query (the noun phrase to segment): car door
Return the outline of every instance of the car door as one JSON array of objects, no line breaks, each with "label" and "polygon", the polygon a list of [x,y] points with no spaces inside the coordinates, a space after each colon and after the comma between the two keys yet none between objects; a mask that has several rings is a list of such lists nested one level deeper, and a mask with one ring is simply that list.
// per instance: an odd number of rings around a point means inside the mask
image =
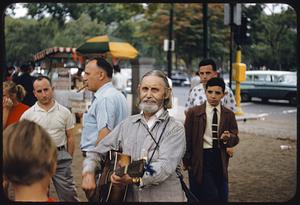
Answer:
[{"label": "car door", "polygon": [[267,75],[265,74],[254,74],[253,77],[253,82],[254,86],[252,90],[251,95],[253,97],[264,98],[262,97],[266,96],[266,81]]}]

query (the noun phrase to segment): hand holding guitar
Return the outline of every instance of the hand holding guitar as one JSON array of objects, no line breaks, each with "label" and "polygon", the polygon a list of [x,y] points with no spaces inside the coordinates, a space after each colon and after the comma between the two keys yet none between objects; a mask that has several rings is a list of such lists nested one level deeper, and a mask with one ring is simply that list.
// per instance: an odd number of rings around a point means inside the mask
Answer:
[{"label": "hand holding guitar", "polygon": [[122,176],[121,177],[117,175],[114,172],[111,176],[111,181],[113,184],[114,185],[125,186],[129,184],[130,184],[134,183],[132,182],[132,178],[127,174],[126,174]]},{"label": "hand holding guitar", "polygon": [[94,173],[85,173],[84,175],[83,173],[82,180],[82,188],[85,192],[87,196],[88,197],[93,195],[95,191],[96,187],[95,177]]}]

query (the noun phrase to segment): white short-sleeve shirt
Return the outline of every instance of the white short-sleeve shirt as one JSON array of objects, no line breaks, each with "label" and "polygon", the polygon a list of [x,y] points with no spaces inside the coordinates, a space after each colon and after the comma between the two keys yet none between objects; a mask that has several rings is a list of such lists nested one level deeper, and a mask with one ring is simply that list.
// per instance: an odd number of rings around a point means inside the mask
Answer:
[{"label": "white short-sleeve shirt", "polygon": [[37,101],[32,107],[31,107],[26,111],[23,114],[20,119],[20,120],[25,119],[32,121],[38,124],[46,130],[54,141],[57,147],[61,146],[66,145],[67,141],[66,130],[68,130],[74,128],[74,121],[71,112],[65,107],[61,105],[60,105],[56,100],[54,105],[51,109],[47,111],[43,109],[39,106]]}]

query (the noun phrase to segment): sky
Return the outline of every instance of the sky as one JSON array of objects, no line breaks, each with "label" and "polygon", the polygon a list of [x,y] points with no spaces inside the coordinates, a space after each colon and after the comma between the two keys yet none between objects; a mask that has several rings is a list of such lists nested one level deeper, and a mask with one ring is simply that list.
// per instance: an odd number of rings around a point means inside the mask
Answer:
[{"label": "sky", "polygon": [[[264,10],[267,15],[269,15],[273,12],[272,11],[276,12],[276,13],[281,11],[281,7],[287,8],[286,7],[289,5],[285,4],[277,4],[275,7],[275,4],[266,4],[267,6]],[[17,14],[13,17],[18,18],[23,17],[27,15],[27,9],[22,7],[22,4],[21,3],[17,3],[17,7],[15,11],[16,13]]]}]

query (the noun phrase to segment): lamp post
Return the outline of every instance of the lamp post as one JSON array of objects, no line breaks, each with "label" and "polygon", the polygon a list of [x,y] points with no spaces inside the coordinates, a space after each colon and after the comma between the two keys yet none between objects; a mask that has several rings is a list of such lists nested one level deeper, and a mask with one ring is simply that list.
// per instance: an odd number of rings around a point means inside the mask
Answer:
[{"label": "lamp post", "polygon": [[208,5],[207,3],[203,3],[203,54],[204,58],[208,58],[209,57],[208,40]]},{"label": "lamp post", "polygon": [[171,78],[172,68],[172,48],[173,32],[173,19],[174,5],[175,4],[171,3],[170,13],[169,20],[169,34],[168,49],[167,53],[168,69],[168,77]]}]

